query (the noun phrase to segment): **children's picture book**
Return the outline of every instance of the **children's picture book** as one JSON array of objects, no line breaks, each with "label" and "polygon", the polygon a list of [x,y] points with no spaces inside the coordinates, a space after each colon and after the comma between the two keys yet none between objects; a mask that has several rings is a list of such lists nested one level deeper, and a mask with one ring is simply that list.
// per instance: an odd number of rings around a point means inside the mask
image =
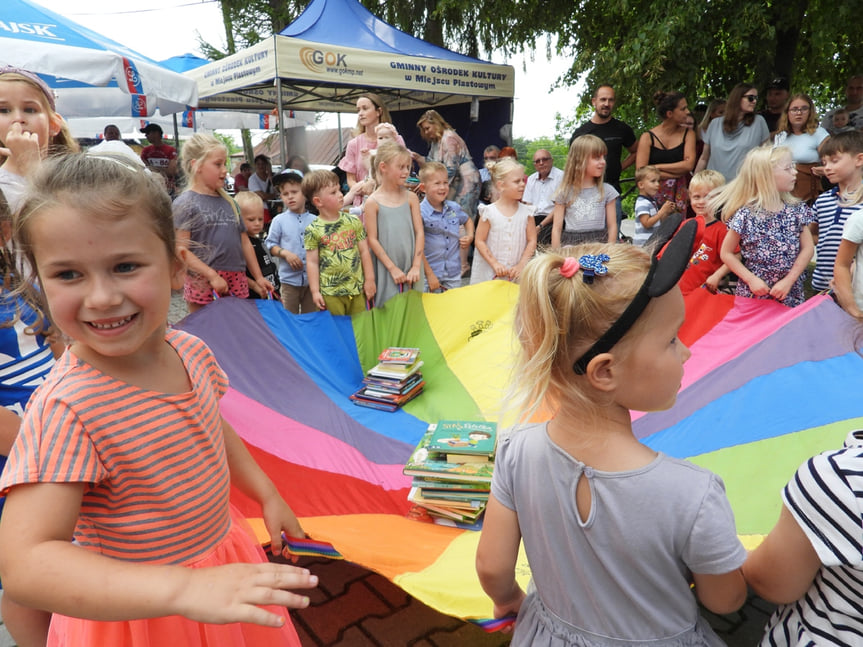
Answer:
[{"label": "children's picture book", "polygon": [[412,454],[403,470],[404,475],[429,479],[441,479],[452,481],[490,483],[493,471],[493,462],[488,461],[480,462],[449,462],[441,453],[433,453],[429,451],[429,446],[437,425],[433,423],[429,427]]},{"label": "children's picture book", "polygon": [[379,363],[367,371],[367,375],[375,377],[380,377],[401,380],[406,378],[417,372],[423,365],[423,360],[418,360],[411,365],[388,364]]},{"label": "children's picture book", "polygon": [[444,420],[437,422],[428,447],[429,452],[445,454],[449,462],[479,462],[490,461],[494,459],[497,441],[497,426],[495,422],[477,421]]},{"label": "children's picture book", "polygon": [[378,356],[378,361],[383,364],[393,364],[410,365],[416,362],[419,356],[420,348],[394,347],[388,347]]}]

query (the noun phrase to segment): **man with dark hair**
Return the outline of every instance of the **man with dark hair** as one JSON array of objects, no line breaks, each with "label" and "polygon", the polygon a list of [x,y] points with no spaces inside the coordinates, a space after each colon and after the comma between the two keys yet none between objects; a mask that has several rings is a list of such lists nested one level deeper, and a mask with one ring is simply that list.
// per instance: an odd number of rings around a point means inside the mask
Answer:
[{"label": "man with dark hair", "polygon": [[774,77],[766,86],[766,95],[764,108],[760,113],[764,118],[771,133],[776,131],[785,105],[789,97],[789,91],[790,87],[787,79],[783,77]]},{"label": "man with dark hair", "polygon": [[173,197],[175,193],[178,159],[178,155],[175,148],[163,142],[163,130],[158,124],[151,122],[139,130],[146,136],[149,145],[143,148],[140,157],[150,170],[158,173],[163,176],[169,194]]},{"label": "man with dark hair", "polygon": [[[582,135],[592,134],[603,140],[607,146],[606,165],[604,180],[620,192],[620,173],[635,162],[638,140],[630,126],[612,116],[616,100],[615,92],[612,86],[604,83],[596,89],[591,101],[595,111],[590,120],[581,125],[573,134],[570,140],[570,146],[575,138]],[[618,196],[617,205],[618,232],[622,218],[621,201]],[[621,163],[621,155],[624,148],[629,152]]]}]

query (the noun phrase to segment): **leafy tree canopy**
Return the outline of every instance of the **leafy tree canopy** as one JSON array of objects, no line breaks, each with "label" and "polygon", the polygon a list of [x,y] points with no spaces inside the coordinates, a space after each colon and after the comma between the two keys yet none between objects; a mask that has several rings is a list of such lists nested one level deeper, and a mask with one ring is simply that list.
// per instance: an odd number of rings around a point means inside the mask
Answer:
[{"label": "leafy tree canopy", "polygon": [[[401,29],[429,41],[474,56],[502,50],[508,56],[535,49],[538,37],[549,35],[559,55],[572,57],[573,64],[560,83],[573,84],[584,75],[590,90],[603,82],[615,86],[622,115],[635,128],[637,122],[656,123],[650,99],[656,90],[681,90],[693,105],[697,100],[724,97],[737,82],[750,81],[762,88],[774,76],[788,77],[793,91],[808,91],[822,110],[842,102],[846,78],[863,70],[863,40],[859,36],[859,6],[846,0],[695,0],[671,4],[645,0],[548,0],[530,3],[522,0],[360,0],[372,13]],[[305,9],[306,0],[222,0],[223,11],[238,50],[282,29]],[[588,112],[590,92],[586,92],[579,110],[568,119],[580,123]],[[225,54],[211,45],[202,43],[204,54],[217,58]],[[572,132],[559,121],[556,133]]]}]

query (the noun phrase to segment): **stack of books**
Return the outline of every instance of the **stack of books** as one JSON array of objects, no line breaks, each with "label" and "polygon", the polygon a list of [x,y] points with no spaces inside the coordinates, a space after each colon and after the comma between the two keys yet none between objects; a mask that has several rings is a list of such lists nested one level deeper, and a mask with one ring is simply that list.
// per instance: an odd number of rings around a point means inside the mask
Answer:
[{"label": "stack of books", "polygon": [[356,405],[387,411],[394,411],[422,393],[425,384],[420,369],[423,363],[419,356],[420,352],[419,348],[388,347],[378,356],[378,364],[368,370],[362,387],[349,397]]},{"label": "stack of books", "polygon": [[493,470],[497,441],[497,425],[493,422],[444,420],[430,425],[408,461],[403,471],[406,475],[413,477],[409,500],[426,511],[437,522],[449,525],[454,522],[461,527],[478,527],[487,504]]}]

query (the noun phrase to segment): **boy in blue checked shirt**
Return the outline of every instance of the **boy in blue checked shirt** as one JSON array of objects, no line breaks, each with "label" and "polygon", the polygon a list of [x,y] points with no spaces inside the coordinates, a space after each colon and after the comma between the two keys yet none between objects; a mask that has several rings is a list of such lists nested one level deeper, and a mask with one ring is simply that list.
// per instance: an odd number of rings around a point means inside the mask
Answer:
[{"label": "boy in blue checked shirt", "polygon": [[317,218],[306,210],[306,201],[301,189],[302,177],[295,172],[284,172],[275,176],[272,181],[284,204],[285,209],[272,220],[265,244],[271,255],[279,260],[279,279],[281,283],[280,295],[282,303],[287,310],[295,314],[319,311],[313,300],[306,269],[306,251],[304,245],[304,235],[306,227]]},{"label": "boy in blue checked shirt", "polygon": [[[427,162],[420,170],[421,189],[425,192],[425,197],[419,206],[424,225],[425,240],[424,251],[424,268],[428,292],[440,292],[461,286],[462,269],[459,249],[470,247],[474,237],[474,223],[458,203],[446,199],[449,192],[449,184],[447,170],[443,164],[436,162]],[[464,235],[460,235],[460,227],[464,227]]]}]

